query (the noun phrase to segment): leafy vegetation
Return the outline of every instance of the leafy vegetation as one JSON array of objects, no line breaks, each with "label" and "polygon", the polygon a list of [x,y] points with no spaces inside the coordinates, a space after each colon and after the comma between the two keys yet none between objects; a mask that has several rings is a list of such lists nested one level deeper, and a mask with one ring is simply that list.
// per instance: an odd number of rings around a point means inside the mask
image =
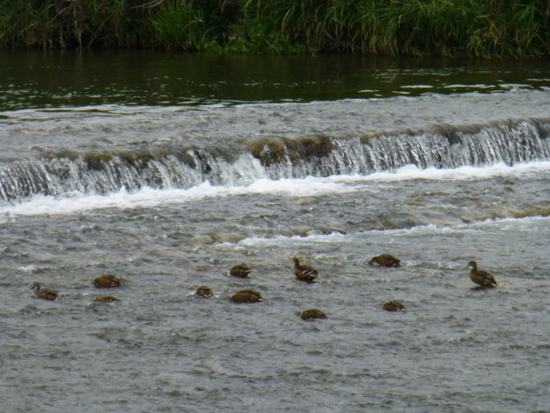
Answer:
[{"label": "leafy vegetation", "polygon": [[135,48],[156,48],[237,53],[375,53],[389,55],[419,55],[497,57],[547,57],[550,50],[550,0],[0,0],[0,48]]}]

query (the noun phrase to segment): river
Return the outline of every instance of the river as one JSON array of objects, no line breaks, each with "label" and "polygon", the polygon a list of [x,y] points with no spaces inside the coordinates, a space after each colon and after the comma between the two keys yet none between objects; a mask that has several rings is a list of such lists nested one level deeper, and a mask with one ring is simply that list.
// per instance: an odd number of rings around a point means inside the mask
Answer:
[{"label": "river", "polygon": [[[5,412],[197,412],[241,411],[280,412],[541,412],[549,410],[550,358],[550,70],[546,61],[495,61],[336,56],[232,56],[147,52],[32,52],[0,53],[0,398]],[[495,276],[499,288],[476,290],[465,268],[471,259]],[[319,281],[311,285],[297,280],[289,256],[318,269]],[[263,303],[233,304],[228,297],[245,287],[261,292]],[[122,279],[123,287],[107,291],[94,288],[92,279],[109,272]],[[386,252],[401,258],[402,268],[382,268],[369,265],[370,258]],[[35,281],[60,293],[54,302],[34,297],[31,287]],[[249,279],[227,277],[227,270],[241,262],[254,268]],[[309,307],[325,311],[327,319],[303,321],[298,314]],[[405,304],[406,311],[388,312],[379,305],[393,299]],[[202,284],[212,288],[215,295],[207,300],[193,293]],[[100,295],[114,295],[122,301],[109,304],[93,302]]]}]

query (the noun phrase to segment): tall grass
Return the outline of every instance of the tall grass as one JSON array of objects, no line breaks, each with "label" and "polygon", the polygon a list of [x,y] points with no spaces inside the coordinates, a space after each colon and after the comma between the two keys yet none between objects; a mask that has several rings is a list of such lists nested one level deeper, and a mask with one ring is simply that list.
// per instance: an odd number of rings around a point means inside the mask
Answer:
[{"label": "tall grass", "polygon": [[426,55],[492,57],[548,56],[550,51],[550,0],[0,0],[0,48],[40,47],[45,48],[157,48],[242,53],[328,53],[332,52],[371,53],[390,55]]},{"label": "tall grass", "polygon": [[152,36],[153,31],[149,24],[144,24],[151,16],[150,10],[145,7],[137,7],[143,2],[133,0],[0,0],[0,47],[5,48],[33,47],[54,48],[87,48],[100,46],[115,47],[142,47],[151,43],[147,40]]}]

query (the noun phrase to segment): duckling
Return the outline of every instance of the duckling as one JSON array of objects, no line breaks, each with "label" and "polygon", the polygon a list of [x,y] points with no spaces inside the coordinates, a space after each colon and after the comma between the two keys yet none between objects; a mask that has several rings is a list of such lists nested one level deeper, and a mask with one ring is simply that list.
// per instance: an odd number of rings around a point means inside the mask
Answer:
[{"label": "duckling", "polygon": [[121,301],[121,300],[115,297],[111,296],[104,296],[102,297],[97,297],[93,300],[96,302],[100,302],[109,303],[116,301]]},{"label": "duckling", "polygon": [[390,254],[381,254],[381,255],[373,257],[369,262],[369,263],[372,267],[376,262],[379,266],[392,267],[402,267],[401,263],[400,265],[400,260]]},{"label": "duckling", "polygon": [[383,308],[387,311],[393,312],[397,311],[401,311],[406,309],[404,305],[401,303],[397,301],[390,301],[383,304],[382,305]]},{"label": "duckling", "polygon": [[309,309],[301,312],[301,318],[304,320],[317,318],[318,319],[324,319],[328,317],[321,311],[317,309]]},{"label": "duckling", "polygon": [[233,267],[228,271],[227,275],[241,278],[245,278],[249,276],[249,275],[252,271],[252,269],[245,265],[241,264]]},{"label": "duckling", "polygon": [[42,289],[40,284],[36,281],[31,288],[31,289],[35,290],[35,296],[44,299],[52,301],[56,300],[58,296],[58,291],[49,289]]},{"label": "duckling", "polygon": [[209,298],[212,297],[213,293],[212,289],[210,287],[206,286],[201,286],[196,290],[196,294],[205,298]]},{"label": "duckling", "polygon": [[471,260],[466,268],[470,268],[469,276],[472,281],[482,287],[491,288],[497,287],[498,285],[493,275],[485,271],[477,269],[477,263]]},{"label": "duckling", "polygon": [[118,278],[115,276],[110,274],[106,274],[94,279],[93,283],[94,283],[95,287],[100,288],[114,288],[119,287],[122,285]]},{"label": "duckling", "polygon": [[294,267],[293,271],[295,275],[299,280],[311,283],[315,282],[318,277],[318,271],[314,268],[310,266],[304,265],[300,265],[298,257],[290,257],[288,258],[294,262]]},{"label": "duckling", "polygon": [[245,303],[262,302],[263,300],[260,293],[256,291],[249,289],[239,291],[230,298],[232,302],[239,303]]}]

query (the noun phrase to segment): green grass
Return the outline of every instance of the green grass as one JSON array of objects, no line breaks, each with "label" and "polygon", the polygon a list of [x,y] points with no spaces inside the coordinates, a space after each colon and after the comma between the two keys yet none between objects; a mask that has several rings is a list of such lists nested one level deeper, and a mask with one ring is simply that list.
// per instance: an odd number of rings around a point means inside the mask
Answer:
[{"label": "green grass", "polygon": [[222,53],[372,53],[388,55],[416,55],[494,57],[548,57],[550,49],[550,0],[260,0],[0,0],[0,48],[155,48],[177,50],[198,50]]}]

